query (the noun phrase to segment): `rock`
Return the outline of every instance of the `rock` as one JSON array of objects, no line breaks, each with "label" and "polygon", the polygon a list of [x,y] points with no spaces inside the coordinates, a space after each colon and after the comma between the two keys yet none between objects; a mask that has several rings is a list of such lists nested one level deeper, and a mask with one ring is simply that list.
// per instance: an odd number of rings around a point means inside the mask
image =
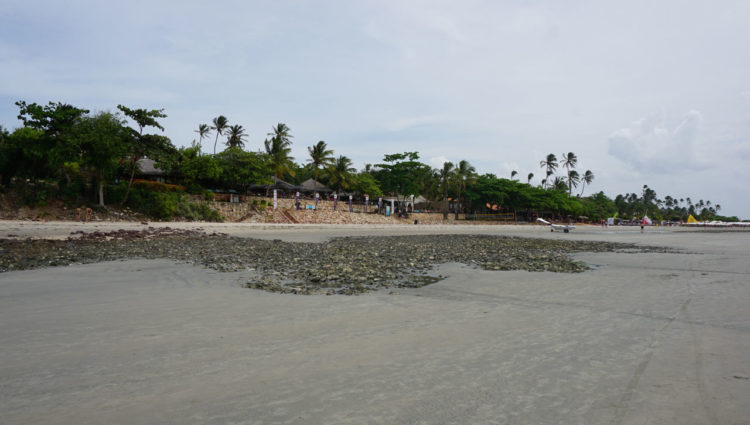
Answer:
[{"label": "rock", "polygon": [[381,237],[350,237],[334,239],[324,243],[295,243],[230,237],[217,233],[207,234],[197,231],[150,227],[142,230],[121,230],[112,232],[74,233],[66,240],[32,240],[0,239],[0,272],[70,264],[79,264],[133,258],[166,258],[196,264],[222,272],[244,271],[256,276],[245,285],[249,288],[292,294],[340,294],[353,295],[383,288],[416,288],[442,280],[445,276],[432,276],[429,272],[434,266],[450,262],[474,265],[489,270],[518,270],[574,273],[588,270],[588,266],[569,257],[571,253],[586,251],[603,252],[674,252],[664,248],[653,248],[615,243],[467,235],[424,235]]}]

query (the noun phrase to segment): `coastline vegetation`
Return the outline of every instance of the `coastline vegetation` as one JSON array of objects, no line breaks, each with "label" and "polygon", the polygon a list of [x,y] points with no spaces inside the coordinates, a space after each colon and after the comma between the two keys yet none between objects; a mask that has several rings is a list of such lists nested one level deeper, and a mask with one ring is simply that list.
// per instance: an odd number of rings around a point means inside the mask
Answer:
[{"label": "coastline vegetation", "polygon": [[[645,184],[640,194],[630,193],[609,198],[602,191],[584,196],[585,189],[596,179],[593,170],[578,170],[578,156],[572,152],[563,153],[560,158],[551,152],[540,163],[542,178],[536,181],[533,170],[521,182],[515,169],[507,179],[489,173],[479,175],[469,161],[447,162],[438,170],[420,161],[419,152],[387,153],[380,164],[368,164],[360,171],[353,168],[351,159],[338,155],[322,139],[308,148],[309,158],[300,163],[291,157],[292,133],[286,123],[277,123],[267,135],[261,150],[248,150],[246,129],[221,115],[212,120],[212,125],[200,123],[195,131],[198,137],[190,146],[177,148],[170,139],[156,132],[164,130],[158,120],[167,117],[163,110],[134,109],[118,104],[116,112],[92,112],[68,104],[51,102],[47,105],[18,101],[20,127],[10,131],[0,126],[0,191],[14,191],[22,205],[37,206],[56,198],[71,206],[85,204],[99,208],[115,205],[130,208],[153,218],[221,221],[221,216],[206,205],[189,201],[188,193],[210,199],[214,190],[247,193],[252,186],[269,185],[275,177],[297,185],[311,178],[335,191],[370,197],[394,196],[401,200],[411,196],[422,197],[445,213],[511,214],[526,220],[541,215],[575,219],[581,217],[596,221],[612,217],[634,219],[646,215],[656,220],[685,221],[690,214],[699,220],[739,221],[736,217],[720,217],[721,206],[710,201],[693,202],[689,197],[665,196],[662,200]],[[163,172],[166,182],[139,181],[139,161],[145,158],[153,160],[156,168]],[[203,153],[203,140],[212,141],[214,154]],[[223,139],[225,148],[217,152],[218,142]]]}]

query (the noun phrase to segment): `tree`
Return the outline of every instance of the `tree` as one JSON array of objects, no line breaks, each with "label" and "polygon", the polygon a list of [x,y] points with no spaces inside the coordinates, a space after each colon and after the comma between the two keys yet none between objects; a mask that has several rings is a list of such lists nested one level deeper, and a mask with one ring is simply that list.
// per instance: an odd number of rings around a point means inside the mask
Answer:
[{"label": "tree", "polygon": [[318,176],[320,168],[330,166],[334,161],[333,150],[327,149],[327,143],[321,140],[316,145],[308,147],[308,152],[310,156],[309,164],[313,168],[314,192],[317,192],[317,188]]},{"label": "tree", "polygon": [[223,134],[223,132],[227,129],[228,125],[228,121],[226,117],[222,115],[213,119],[213,125],[211,128],[216,131],[216,136],[213,153],[215,156],[216,152],[216,148],[219,136]]},{"label": "tree", "polygon": [[128,138],[133,136],[126,130],[125,123],[119,115],[103,112],[91,117],[85,117],[76,128],[76,136],[79,141],[82,153],[80,165],[90,170],[91,175],[96,178],[98,186],[98,206],[105,207],[104,192],[105,183],[116,177],[118,164],[122,158],[127,152]]},{"label": "tree", "polygon": [[244,129],[242,125],[233,125],[228,128],[227,133],[228,139],[225,145],[231,148],[244,148],[244,144],[247,136]]},{"label": "tree", "polygon": [[513,180],[514,180],[515,176],[519,173],[515,170],[514,169],[511,173],[510,179]]},{"label": "tree", "polygon": [[164,151],[174,148],[167,137],[149,134],[143,135],[143,129],[147,127],[155,127],[164,130],[164,128],[158,123],[157,118],[167,118],[162,109],[157,110],[137,109],[131,109],[122,105],[117,105],[118,109],[122,111],[126,116],[134,121],[138,127],[138,131],[132,130],[128,145],[127,152],[130,158],[130,163],[131,173],[126,192],[121,202],[122,205],[126,202],[131,188],[137,166],[138,161],[150,154],[157,156]]},{"label": "tree", "polygon": [[36,158],[33,165],[38,168],[31,173],[32,176],[47,177],[63,175],[69,177],[64,166],[66,162],[77,161],[80,156],[80,151],[77,140],[73,136],[75,126],[79,124],[89,111],[85,109],[81,109],[68,104],[50,102],[45,107],[34,103],[28,104],[22,100],[15,103],[19,108],[18,120],[23,121],[25,128],[41,131],[40,137],[35,137],[33,143],[20,146],[24,155],[28,159]]},{"label": "tree", "polygon": [[546,169],[547,178],[543,180],[544,182],[544,188],[546,189],[549,182],[549,176],[553,174],[556,169],[557,169],[558,165],[556,156],[551,153],[547,155],[546,159],[540,162],[540,167]]},{"label": "tree", "polygon": [[574,169],[577,165],[577,156],[572,152],[566,153],[568,154],[563,153],[563,159],[562,166],[566,168],[567,170]]},{"label": "tree", "polygon": [[568,195],[571,196],[573,187],[577,187],[580,181],[580,177],[577,171],[575,170],[569,170],[568,172],[567,179],[568,191]]},{"label": "tree", "polygon": [[376,179],[380,182],[380,186],[384,192],[398,198],[400,196],[404,200],[409,196],[413,195],[418,196],[422,188],[423,176],[431,170],[429,166],[418,161],[420,155],[416,152],[405,152],[401,153],[383,155],[383,163],[375,165],[379,168],[375,173]]},{"label": "tree", "polygon": [[277,178],[281,178],[286,174],[294,176],[294,170],[295,166],[293,162],[294,158],[290,156],[291,150],[291,143],[290,138],[293,138],[289,133],[290,129],[283,123],[278,123],[273,129],[273,133],[268,133],[271,138],[264,141],[265,149],[270,158],[271,169]]},{"label": "tree", "polygon": [[529,173],[527,176],[527,184],[530,184],[530,181],[533,179],[534,175],[533,173]]},{"label": "tree", "polygon": [[552,183],[552,188],[559,191],[567,191],[568,187],[568,185],[565,178],[556,175]]},{"label": "tree", "polygon": [[586,198],[580,198],[583,205],[583,214],[593,220],[599,220],[614,216],[616,214],[617,210],[616,204],[601,191]]},{"label": "tree", "polygon": [[353,180],[351,187],[353,191],[363,195],[368,195],[372,198],[382,196],[383,194],[377,181],[371,174],[367,173],[360,173],[352,176]]},{"label": "tree", "polygon": [[455,218],[458,219],[459,213],[459,208],[462,191],[465,190],[466,186],[474,180],[475,176],[475,168],[469,164],[466,160],[461,160],[453,170],[453,174],[457,189],[457,207],[455,210]]},{"label": "tree", "polygon": [[590,170],[586,170],[582,177],[581,178],[582,187],[581,196],[583,196],[583,193],[586,185],[590,185],[593,181],[595,176],[594,175]]},{"label": "tree", "polygon": [[568,154],[563,153],[563,161],[562,165],[566,168],[567,172],[567,177],[569,197],[572,193],[572,187],[577,186],[579,177],[577,171],[575,176],[571,175],[572,170],[574,170],[577,164],[577,156],[572,152],[566,153]]},{"label": "tree", "polygon": [[248,152],[244,151],[238,147],[231,147],[214,156],[219,162],[220,175],[219,179],[221,184],[227,187],[237,189],[244,192],[248,189],[251,184],[266,183],[266,184],[271,182],[270,178],[271,172],[267,155],[256,152]]},{"label": "tree", "polygon": [[208,136],[211,128],[206,124],[200,124],[198,128],[195,132],[198,133],[199,137],[199,144],[203,145],[202,144],[202,140]]},{"label": "tree", "polygon": [[449,162],[444,162],[442,169],[439,171],[440,187],[442,193],[443,209],[443,213],[444,219],[447,219],[448,209],[448,203],[447,196],[452,174],[452,170],[454,166],[453,163],[448,161]]},{"label": "tree", "polygon": [[352,161],[348,158],[342,155],[335,159],[333,163],[328,168],[326,172],[327,180],[329,187],[338,193],[342,190],[349,190],[355,181],[352,174],[357,170],[352,167]]}]

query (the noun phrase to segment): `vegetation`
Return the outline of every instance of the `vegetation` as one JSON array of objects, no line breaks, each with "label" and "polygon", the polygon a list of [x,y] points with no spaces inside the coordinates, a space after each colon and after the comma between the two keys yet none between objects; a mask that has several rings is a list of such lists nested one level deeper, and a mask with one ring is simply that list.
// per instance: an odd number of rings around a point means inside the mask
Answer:
[{"label": "vegetation", "polygon": [[[72,204],[89,203],[104,209],[107,204],[119,203],[159,219],[185,218],[190,219],[219,220],[220,216],[207,207],[189,201],[189,193],[213,200],[215,190],[243,193],[270,185],[274,176],[296,185],[311,177],[337,192],[351,193],[358,198],[392,196],[400,201],[421,196],[446,214],[452,213],[511,214],[520,220],[543,216],[563,219],[584,217],[594,220],[616,217],[631,219],[646,215],[657,220],[686,220],[691,213],[698,220],[721,219],[731,221],[737,217],[720,217],[721,206],[708,201],[666,196],[662,199],[645,184],[640,194],[632,193],[609,198],[602,192],[584,197],[585,188],[596,178],[592,170],[578,171],[579,157],[573,152],[563,153],[560,158],[550,152],[539,164],[545,173],[538,185],[533,183],[535,173],[522,174],[514,169],[506,179],[492,174],[478,174],[469,161],[446,162],[437,170],[420,161],[419,152],[386,153],[381,163],[356,171],[349,157],[334,154],[334,150],[322,139],[308,148],[309,158],[305,164],[296,164],[291,154],[293,135],[285,123],[275,124],[259,150],[249,150],[247,131],[241,124],[231,124],[222,114],[212,120],[213,125],[200,124],[195,131],[199,138],[188,147],[176,148],[167,137],[149,132],[150,128],[164,130],[159,120],[167,116],[162,109],[135,109],[118,104],[116,112],[92,112],[64,103],[35,104],[18,101],[20,126],[11,132],[0,126],[0,190],[16,190],[27,205],[42,205],[56,197]],[[139,159],[152,159],[167,183],[137,179]],[[214,131],[214,154],[202,154],[202,143]],[[220,137],[225,137],[225,150],[216,152]]]}]

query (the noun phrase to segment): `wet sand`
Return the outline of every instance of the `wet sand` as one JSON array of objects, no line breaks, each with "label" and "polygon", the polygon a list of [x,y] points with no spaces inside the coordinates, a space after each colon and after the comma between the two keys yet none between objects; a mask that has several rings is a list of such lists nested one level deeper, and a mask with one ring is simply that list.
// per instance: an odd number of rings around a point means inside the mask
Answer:
[{"label": "wet sand", "polygon": [[[580,274],[481,271],[459,264],[442,265],[440,272],[449,278],[423,288],[349,296],[301,296],[276,294],[240,288],[246,277],[241,273],[222,273],[168,261],[124,261],[0,274],[0,422],[9,424],[150,423],[240,423],[359,424],[364,423],[533,424],[742,424],[750,417],[750,232],[703,232],[663,229],[581,227],[568,235],[537,226],[310,226],[164,223],[170,227],[192,226],[241,236],[316,242],[333,236],[429,233],[481,233],[626,242],[675,247],[687,251],[679,254],[579,254],[594,270]],[[71,231],[144,227],[138,224],[0,222],[0,236],[67,237]]]}]

